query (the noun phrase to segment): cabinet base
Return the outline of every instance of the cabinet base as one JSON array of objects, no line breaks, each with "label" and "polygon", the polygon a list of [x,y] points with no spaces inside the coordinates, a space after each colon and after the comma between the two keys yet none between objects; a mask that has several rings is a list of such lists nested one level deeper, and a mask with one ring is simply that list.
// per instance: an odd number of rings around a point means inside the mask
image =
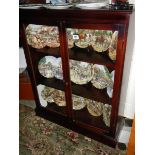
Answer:
[{"label": "cabinet base", "polygon": [[112,147],[115,148],[117,143],[117,139],[114,138],[108,135],[104,134],[99,134],[89,131],[89,129],[87,129],[78,125],[75,121],[73,121],[66,116],[66,117],[56,113],[52,112],[49,110],[45,108],[41,107],[37,107],[35,110],[37,116],[39,116],[50,121],[55,123],[72,130],[76,132],[84,135],[88,137],[98,141],[104,144]]}]

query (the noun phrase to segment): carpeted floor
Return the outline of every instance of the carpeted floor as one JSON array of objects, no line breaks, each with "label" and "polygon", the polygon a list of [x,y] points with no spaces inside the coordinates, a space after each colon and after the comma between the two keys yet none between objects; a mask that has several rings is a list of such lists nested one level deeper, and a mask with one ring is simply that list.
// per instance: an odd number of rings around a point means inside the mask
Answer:
[{"label": "carpeted floor", "polygon": [[28,105],[28,106],[24,105],[25,103],[25,102],[20,101],[20,105],[19,110],[20,111],[19,118],[20,118],[19,123],[20,128],[19,135],[20,135],[19,140],[19,147],[20,155],[124,155],[127,153],[124,151],[122,151],[118,149],[114,149],[100,143],[96,141],[74,132],[70,130],[51,122],[37,116],[35,116],[34,107],[30,102],[26,103]]}]

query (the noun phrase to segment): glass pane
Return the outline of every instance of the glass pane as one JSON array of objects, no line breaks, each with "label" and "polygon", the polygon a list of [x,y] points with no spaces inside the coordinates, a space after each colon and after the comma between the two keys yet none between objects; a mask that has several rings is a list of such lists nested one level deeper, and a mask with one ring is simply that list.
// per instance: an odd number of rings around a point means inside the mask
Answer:
[{"label": "glass pane", "polygon": [[[118,31],[107,30],[103,30],[75,29],[68,28],[67,33],[69,53],[70,63],[69,61],[70,69],[70,77],[72,84],[72,99],[73,105],[74,117],[76,121],[85,123],[86,124],[100,128],[105,128],[110,126],[111,105],[112,99],[114,80],[115,66],[113,60],[116,60],[116,51],[117,45]],[[79,108],[75,108],[75,104],[77,107]]]},{"label": "glass pane", "polygon": [[66,102],[64,88],[63,75],[62,64],[62,60],[60,54],[60,48],[59,34],[58,27],[56,26],[36,25],[34,24],[29,24],[26,28],[26,32],[27,42],[29,46],[31,58],[36,79],[38,94],[41,106],[61,115],[66,116]]}]

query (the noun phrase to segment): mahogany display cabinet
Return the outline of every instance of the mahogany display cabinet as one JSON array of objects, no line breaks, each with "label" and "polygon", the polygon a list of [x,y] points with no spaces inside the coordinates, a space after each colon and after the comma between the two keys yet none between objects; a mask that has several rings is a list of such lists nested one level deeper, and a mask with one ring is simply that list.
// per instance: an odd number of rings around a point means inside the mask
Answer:
[{"label": "mahogany display cabinet", "polygon": [[49,9],[42,8],[38,9],[19,9],[21,38],[26,58],[29,73],[32,85],[36,106],[35,113],[39,116],[94,139],[111,146],[115,147],[121,126],[121,120],[118,115],[118,112],[124,61],[125,55],[128,28],[130,15],[132,14],[132,10],[115,10],[109,9],[89,10],[72,8],[64,9]]}]

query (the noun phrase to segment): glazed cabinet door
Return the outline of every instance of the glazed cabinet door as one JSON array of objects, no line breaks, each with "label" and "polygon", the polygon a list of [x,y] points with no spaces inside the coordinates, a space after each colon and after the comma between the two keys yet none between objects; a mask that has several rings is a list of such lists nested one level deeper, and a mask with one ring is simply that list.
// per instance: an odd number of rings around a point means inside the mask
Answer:
[{"label": "glazed cabinet door", "polygon": [[114,117],[114,113],[117,113],[118,104],[117,99],[113,100],[114,95],[118,95],[113,92],[121,90],[118,88],[114,88],[115,83],[121,82],[119,78],[115,79],[115,74],[117,74],[116,68],[117,60],[118,59],[117,55],[122,49],[122,39],[124,32],[120,25],[100,24],[72,24],[70,27],[66,28],[67,43],[69,59],[69,66],[71,85],[72,95],[71,93],[72,102],[72,106],[73,118],[78,125],[83,127],[94,132],[100,133],[107,132],[107,133],[112,130],[114,121],[116,121]]},{"label": "glazed cabinet door", "polygon": [[32,84],[33,84],[33,89],[35,96],[35,100],[38,108],[39,107],[44,108],[49,111],[65,117],[69,117],[69,112],[68,112],[66,99],[65,88],[64,76],[62,60],[62,56],[61,47],[62,47],[61,42],[60,31],[59,33],[60,28],[59,24],[47,25],[40,23],[36,24],[32,22],[32,24],[21,24],[22,34],[22,40],[24,44],[25,53]]}]

